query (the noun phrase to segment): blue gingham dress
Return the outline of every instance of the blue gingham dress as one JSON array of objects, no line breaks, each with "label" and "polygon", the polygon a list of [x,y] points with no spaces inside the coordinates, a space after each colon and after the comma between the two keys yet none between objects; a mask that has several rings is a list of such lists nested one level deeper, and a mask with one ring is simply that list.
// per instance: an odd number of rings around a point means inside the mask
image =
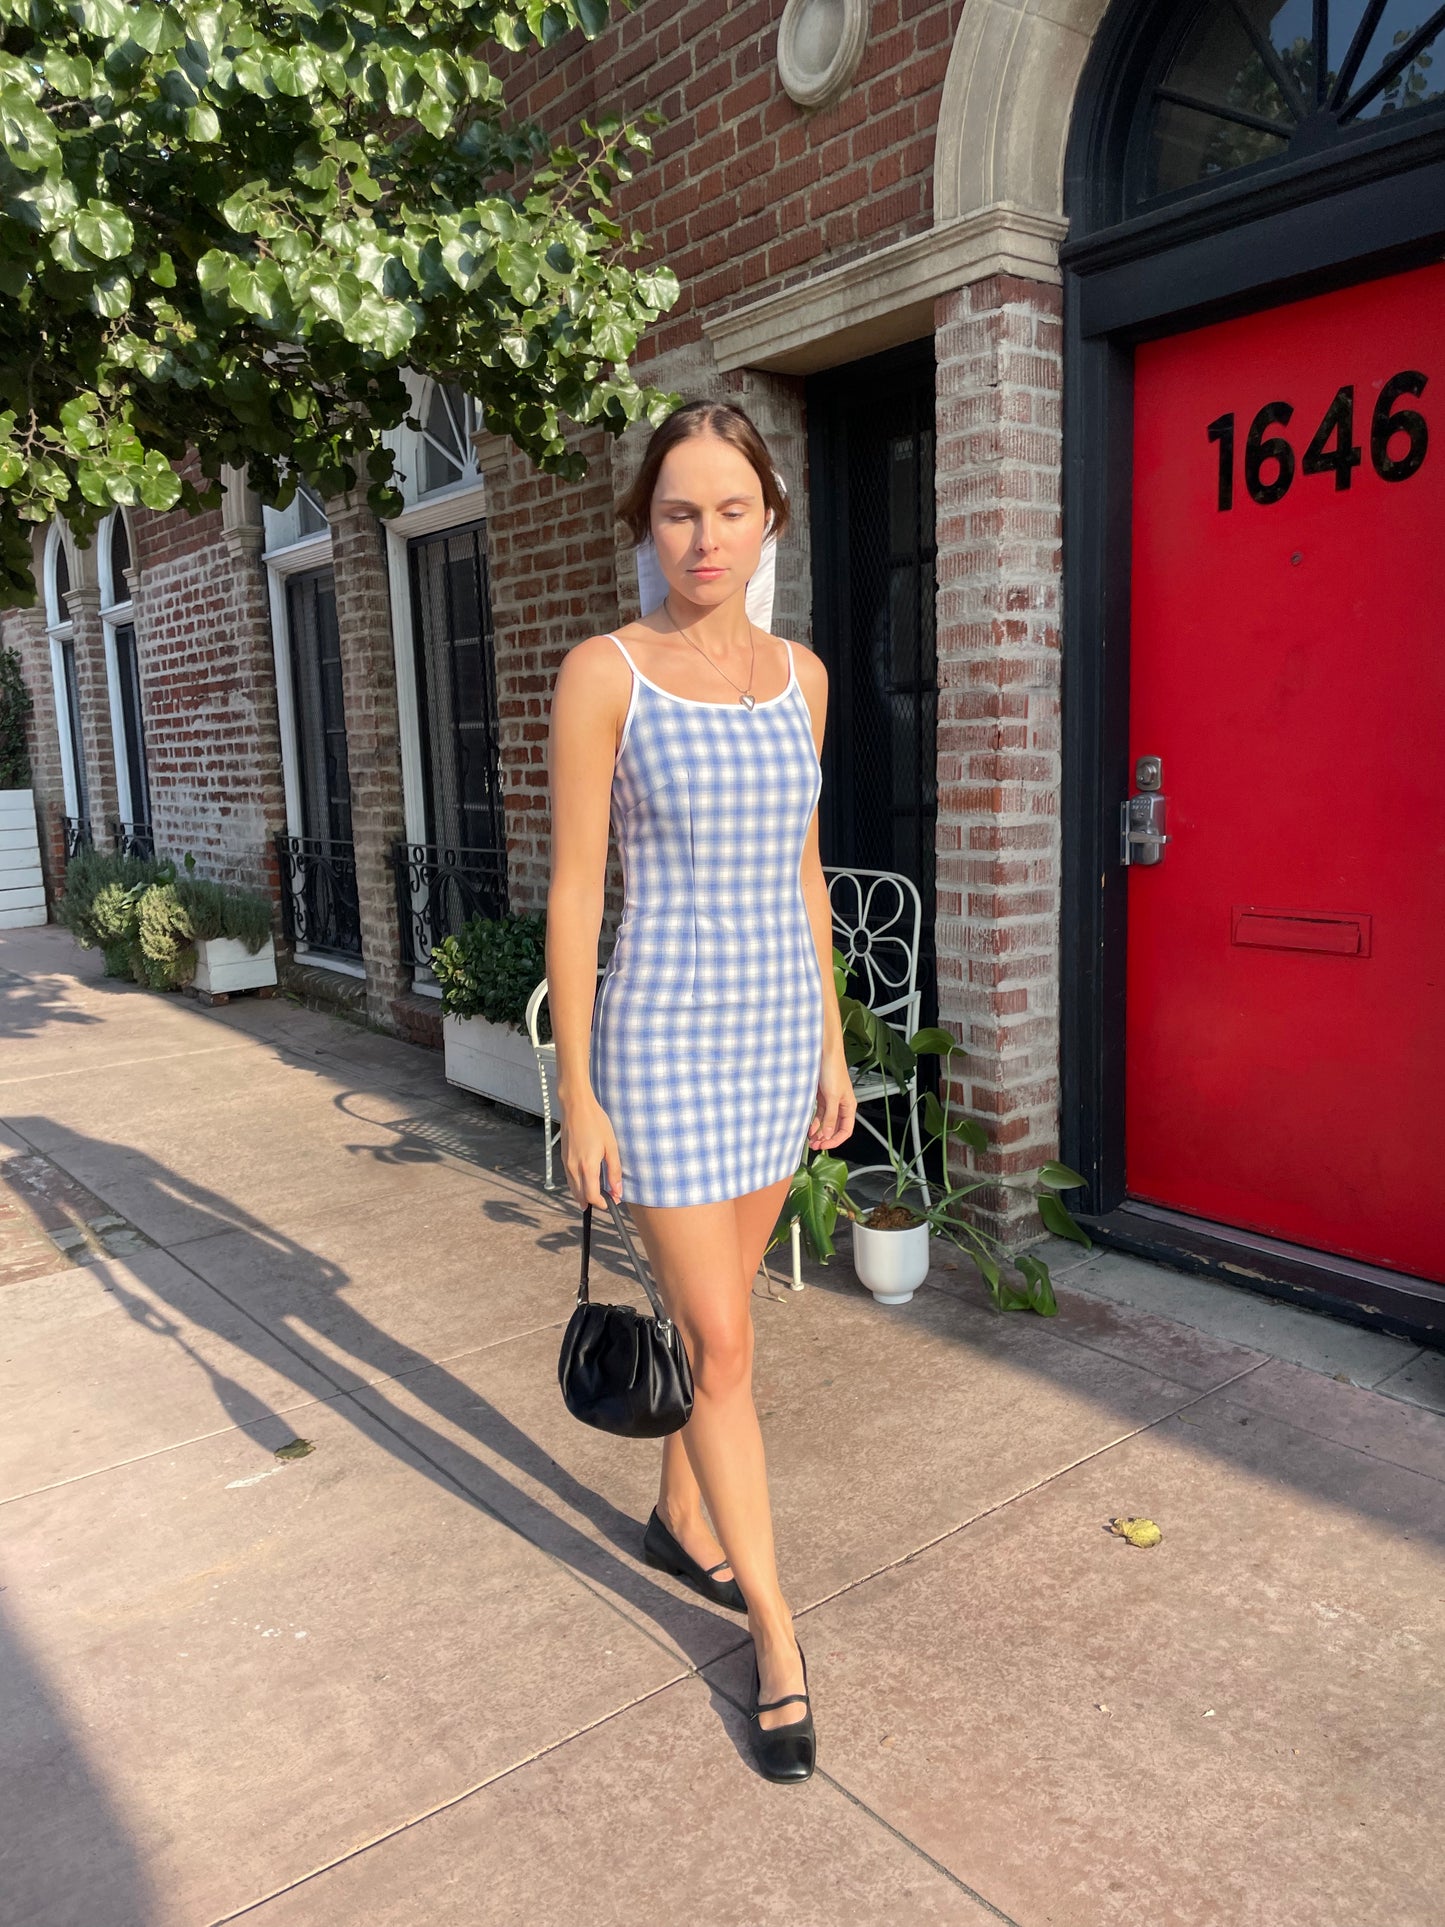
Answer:
[{"label": "blue gingham dress", "polygon": [[799,877],[805,837],[823,781],[791,644],[786,690],[749,710],[736,700],[713,703],[672,695],[643,675],[618,637],[612,637],[632,669],[633,686],[612,782],[611,818],[623,870],[624,910],[594,1005],[589,1065],[593,1088],[617,1135],[624,1201],[667,1207],[733,1199],[789,1176],[804,1154],[821,1068],[823,1009],[819,961]]}]

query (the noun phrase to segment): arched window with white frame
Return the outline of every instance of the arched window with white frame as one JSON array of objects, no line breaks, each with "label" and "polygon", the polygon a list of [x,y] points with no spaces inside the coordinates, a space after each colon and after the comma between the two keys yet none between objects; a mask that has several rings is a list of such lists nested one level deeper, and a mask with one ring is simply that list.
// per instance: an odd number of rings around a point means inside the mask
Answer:
[{"label": "arched window with white frame", "polygon": [[149,858],[155,851],[138,640],[129,574],[132,561],[129,530],[124,511],[117,508],[102,526],[98,537],[101,608],[109,700],[115,758],[118,818],[111,831],[118,851]]},{"label": "arched window with white frame", "polygon": [[487,547],[486,492],[474,441],[482,424],[479,405],[461,386],[411,375],[412,423],[389,438],[397,459],[397,480],[407,507],[386,525],[394,618],[407,836],[396,857],[401,873],[400,901],[412,909],[401,933],[404,959],[415,967],[417,988],[432,989],[427,962],[432,947],[472,914],[498,915],[508,907],[497,690]]},{"label": "arched window with white frame", "polygon": [[338,622],[330,524],[320,495],[302,480],[286,510],[264,509],[265,557],[269,580],[288,829],[276,839],[282,879],[284,929],[299,958],[345,974],[364,974],[354,843],[352,835],[350,770],[341,636]]},{"label": "arched window with white frame", "polygon": [[70,549],[60,522],[51,524],[46,541],[43,572],[44,600],[59,741],[65,809],[67,857],[91,841],[89,794],[83,742],[73,617],[69,604],[71,585]]}]

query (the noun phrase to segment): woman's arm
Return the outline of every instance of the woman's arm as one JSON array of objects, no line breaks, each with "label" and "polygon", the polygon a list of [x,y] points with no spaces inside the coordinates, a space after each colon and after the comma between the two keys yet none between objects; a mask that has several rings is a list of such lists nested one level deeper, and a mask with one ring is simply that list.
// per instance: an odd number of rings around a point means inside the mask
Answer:
[{"label": "woman's arm", "polygon": [[603,636],[578,643],[563,660],[554,685],[549,726],[549,785],[551,816],[551,873],[548,893],[545,953],[549,1011],[557,1057],[557,1094],[562,1113],[561,1156],[577,1202],[607,1207],[599,1183],[605,1158],[609,1190],[621,1197],[621,1168],[615,1134],[590,1084],[589,1054],[593,1009],[597,985],[597,955],[604,903],[611,791],[617,739],[630,695],[630,673],[620,655]]},{"label": "woman's arm", "polygon": [[[820,860],[818,811],[815,807],[807,832],[800,870],[801,885],[817,952],[823,987],[823,1035],[817,1111],[808,1135],[809,1150],[832,1149],[851,1135],[857,1108],[844,1051],[841,1018],[832,962],[833,942],[831,904]],[[820,759],[826,725],[828,681],[825,665],[810,649],[793,644],[798,678],[809,706],[815,747]]]}]

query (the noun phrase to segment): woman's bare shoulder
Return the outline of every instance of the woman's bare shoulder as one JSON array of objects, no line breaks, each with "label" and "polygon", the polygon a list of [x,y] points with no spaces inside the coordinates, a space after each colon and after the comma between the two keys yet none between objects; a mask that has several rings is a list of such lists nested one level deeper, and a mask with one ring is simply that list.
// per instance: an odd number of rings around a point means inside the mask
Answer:
[{"label": "woman's bare shoulder", "polygon": [[821,693],[826,692],[828,679],[826,666],[811,645],[800,640],[795,640],[791,643],[799,681],[806,690],[815,690]]},{"label": "woman's bare shoulder", "polygon": [[629,688],[631,673],[620,651],[605,632],[587,637],[572,645],[564,656],[558,672],[559,681],[565,675],[569,683],[577,682],[585,688],[599,693]]}]

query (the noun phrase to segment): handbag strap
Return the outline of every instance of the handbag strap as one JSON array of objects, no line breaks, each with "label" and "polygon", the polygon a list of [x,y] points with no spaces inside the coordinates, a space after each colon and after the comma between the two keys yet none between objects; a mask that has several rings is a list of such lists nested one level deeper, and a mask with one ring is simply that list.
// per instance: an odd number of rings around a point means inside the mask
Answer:
[{"label": "handbag strap", "polygon": [[[633,1268],[659,1322],[660,1331],[670,1327],[672,1322],[654,1285],[640,1261],[632,1239],[617,1203],[606,1182],[605,1168],[601,1187]],[[582,1223],[581,1273],[577,1297],[579,1303],[590,1302],[588,1285],[591,1239],[592,1204],[583,1206]]]}]

